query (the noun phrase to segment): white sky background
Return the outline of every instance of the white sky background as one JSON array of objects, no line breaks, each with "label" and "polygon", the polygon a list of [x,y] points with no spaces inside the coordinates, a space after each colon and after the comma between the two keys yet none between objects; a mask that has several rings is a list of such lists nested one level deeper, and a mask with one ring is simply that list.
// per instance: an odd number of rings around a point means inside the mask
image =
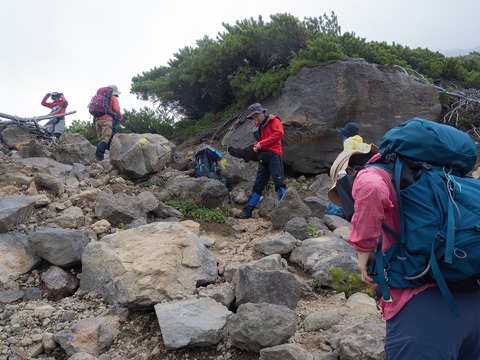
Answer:
[{"label": "white sky background", "polygon": [[368,41],[384,41],[414,48],[420,47],[432,50],[473,49],[480,45],[480,20],[480,0],[396,0],[245,0],[241,1],[221,0],[67,0],[0,0],[0,112],[23,117],[46,115],[49,109],[39,105],[45,93],[54,91],[63,92],[70,104],[67,111],[77,110],[76,114],[67,116],[67,125],[74,119],[89,120],[87,106],[98,87],[116,84],[122,93],[119,99],[122,109],[139,109],[152,104],[137,99],[130,91],[132,77],[167,63],[178,50],[186,46],[196,46],[196,41],[207,35],[214,39],[218,32],[223,32],[222,22],[233,25],[238,20],[261,16],[267,23],[271,14],[288,13],[301,20],[305,17],[317,17],[335,12],[343,33],[352,32]]}]

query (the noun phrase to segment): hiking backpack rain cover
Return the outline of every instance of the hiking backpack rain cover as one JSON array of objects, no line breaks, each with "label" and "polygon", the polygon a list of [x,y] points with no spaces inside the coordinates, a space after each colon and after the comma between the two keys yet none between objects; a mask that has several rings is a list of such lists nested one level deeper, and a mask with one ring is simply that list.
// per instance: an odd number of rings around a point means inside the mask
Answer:
[{"label": "hiking backpack rain cover", "polygon": [[226,185],[226,179],[221,174],[221,170],[218,162],[224,157],[218,150],[208,147],[200,150],[196,153],[194,162],[195,168],[195,177],[206,177],[215,179],[220,181]]},{"label": "hiking backpack rain cover", "polygon": [[398,200],[400,217],[400,234],[395,234],[384,225],[384,229],[394,236],[398,241],[382,254],[381,235],[378,243],[376,260],[370,267],[372,278],[380,285],[385,302],[391,299],[387,288],[417,288],[428,282],[436,282],[452,313],[458,317],[460,314],[449,288],[453,289],[474,290],[480,289],[480,181],[467,175],[474,167],[477,155],[477,146],[467,134],[453,127],[418,118],[413,118],[388,131],[380,142],[379,151],[390,163]]},{"label": "hiking backpack rain cover", "polygon": [[113,89],[109,87],[103,87],[98,89],[96,95],[92,97],[92,98],[88,106],[89,113],[95,118],[108,114],[110,114],[113,112],[109,106],[111,97],[113,92]]}]

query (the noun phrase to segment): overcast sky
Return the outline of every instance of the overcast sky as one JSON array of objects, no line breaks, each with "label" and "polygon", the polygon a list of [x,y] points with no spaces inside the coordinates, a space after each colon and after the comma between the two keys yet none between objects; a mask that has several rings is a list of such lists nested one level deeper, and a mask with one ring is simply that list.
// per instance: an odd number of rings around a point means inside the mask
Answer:
[{"label": "overcast sky", "polygon": [[361,0],[244,0],[240,1],[222,0],[67,0],[0,0],[0,112],[25,117],[45,115],[50,110],[39,105],[45,93],[54,91],[63,92],[70,104],[67,111],[77,110],[76,114],[67,117],[67,124],[74,119],[89,120],[87,106],[97,88],[115,83],[122,93],[119,98],[121,107],[129,110],[151,105],[147,102],[139,101],[130,91],[132,77],[168,62],[178,50],[186,46],[195,46],[196,41],[207,35],[214,38],[218,32],[223,32],[222,22],[233,25],[237,21],[261,15],[267,22],[271,14],[288,13],[301,20],[305,17],[317,17],[335,12],[343,32],[354,32],[359,36],[368,40],[392,42],[413,48],[421,47],[433,50],[456,49],[472,49],[480,46],[480,1],[476,0]]}]

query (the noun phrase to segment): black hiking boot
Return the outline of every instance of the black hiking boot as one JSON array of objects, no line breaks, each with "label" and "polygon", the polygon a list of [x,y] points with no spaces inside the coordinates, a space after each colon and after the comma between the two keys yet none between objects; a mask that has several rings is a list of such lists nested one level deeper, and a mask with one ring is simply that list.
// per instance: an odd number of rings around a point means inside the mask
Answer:
[{"label": "black hiking boot", "polygon": [[237,218],[243,219],[247,219],[252,217],[252,213],[254,209],[254,207],[252,206],[246,205],[248,206],[245,206],[241,213],[237,215]]}]

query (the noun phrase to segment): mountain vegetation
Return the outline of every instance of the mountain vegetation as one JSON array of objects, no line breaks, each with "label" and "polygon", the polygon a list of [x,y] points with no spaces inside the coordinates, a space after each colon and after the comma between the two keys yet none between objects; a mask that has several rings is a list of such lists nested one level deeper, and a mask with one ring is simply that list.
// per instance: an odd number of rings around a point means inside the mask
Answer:
[{"label": "mountain vegetation", "polygon": [[[147,132],[160,134],[169,139],[200,133],[222,119],[228,118],[249,104],[279,94],[288,76],[296,74],[301,67],[312,67],[349,58],[360,58],[367,62],[385,65],[393,65],[410,74],[440,87],[445,93],[441,100],[447,114],[451,105],[459,102],[449,96],[458,89],[480,89],[480,53],[474,52],[464,56],[447,57],[441,53],[424,48],[413,49],[399,44],[371,41],[359,37],[353,32],[342,33],[337,17],[334,12],[316,18],[311,17],[301,20],[289,14],[278,14],[270,16],[270,21],[265,21],[262,17],[240,20],[232,25],[223,23],[224,30],[214,38],[206,36],[196,42],[196,47],[187,46],[176,52],[166,66],[158,66],[133,77],[131,91],[141,99],[151,101],[157,110],[145,109],[126,111],[127,121],[120,132]],[[75,121],[69,130],[84,133],[90,139],[96,138],[94,132],[86,122]],[[462,114],[456,116],[465,123],[471,113]]]}]

